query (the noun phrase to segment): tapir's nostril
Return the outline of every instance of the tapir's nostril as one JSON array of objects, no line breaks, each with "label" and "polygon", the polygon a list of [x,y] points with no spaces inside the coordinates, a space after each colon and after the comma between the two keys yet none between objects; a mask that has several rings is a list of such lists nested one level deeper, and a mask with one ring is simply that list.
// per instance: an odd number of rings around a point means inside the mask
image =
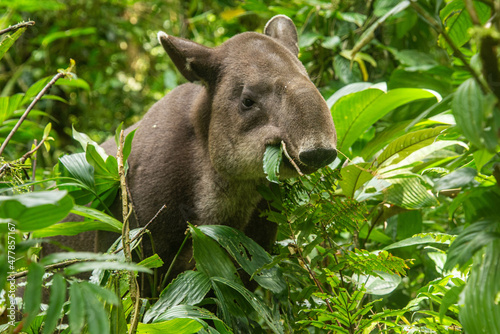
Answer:
[{"label": "tapir's nostril", "polygon": [[299,158],[302,163],[308,166],[318,168],[324,167],[334,161],[337,156],[337,152],[336,149],[324,148],[315,149],[304,151],[299,154]]}]

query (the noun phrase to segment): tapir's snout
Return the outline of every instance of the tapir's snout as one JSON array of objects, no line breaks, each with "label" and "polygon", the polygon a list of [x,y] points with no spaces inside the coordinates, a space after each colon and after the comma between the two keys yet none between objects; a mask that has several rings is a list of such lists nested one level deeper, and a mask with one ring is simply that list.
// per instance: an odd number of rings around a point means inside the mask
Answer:
[{"label": "tapir's snout", "polygon": [[313,168],[318,169],[325,166],[329,164],[335,160],[337,156],[337,150],[333,148],[318,148],[304,151],[299,154],[299,160],[304,164],[308,166]]}]

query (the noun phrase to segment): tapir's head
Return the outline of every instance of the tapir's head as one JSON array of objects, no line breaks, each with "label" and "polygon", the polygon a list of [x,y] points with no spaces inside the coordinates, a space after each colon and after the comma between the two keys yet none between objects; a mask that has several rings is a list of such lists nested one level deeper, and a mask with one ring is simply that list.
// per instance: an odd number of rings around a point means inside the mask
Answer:
[{"label": "tapir's head", "polygon": [[[290,156],[303,173],[310,173],[332,162],[336,157],[336,133],[330,112],[324,99],[309,78],[305,69],[298,59],[297,31],[292,21],[287,16],[279,15],[274,17],[267,23],[263,34],[248,32],[237,35],[215,48],[208,48],[190,41],[170,36],[162,32],[158,34],[159,40],[182,74],[190,81],[200,80],[207,86],[209,109],[208,114],[201,114],[197,120],[199,131],[205,138],[209,155],[214,167],[218,172],[237,179],[257,179],[264,178],[263,157],[267,145],[278,145],[283,141]],[[290,177],[298,175],[289,160],[284,157],[280,172],[281,177]]]}]

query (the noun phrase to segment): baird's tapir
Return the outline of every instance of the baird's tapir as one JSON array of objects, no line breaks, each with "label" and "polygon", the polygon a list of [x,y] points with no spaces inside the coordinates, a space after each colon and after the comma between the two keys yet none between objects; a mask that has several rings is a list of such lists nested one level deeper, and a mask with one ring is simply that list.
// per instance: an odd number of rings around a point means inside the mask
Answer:
[{"label": "baird's tapir", "polygon": [[[269,19],[263,33],[247,32],[236,35],[217,47],[209,48],[191,41],[158,32],[158,39],[181,74],[191,82],[177,87],[154,105],[139,123],[132,127],[137,129],[132,144],[127,181],[134,212],[131,227],[144,226],[166,205],[149,227],[154,241],[154,249],[166,264],[160,272],[163,276],[184,239],[188,221],[194,225],[222,224],[240,229],[266,249],[270,248],[276,237],[277,226],[259,215],[259,208],[268,207],[257,190],[257,186],[268,183],[263,167],[263,158],[267,145],[278,145],[283,141],[291,158],[303,173],[310,173],[336,160],[336,132],[327,104],[308,76],[298,57],[299,52],[297,30],[292,20],[282,14]],[[77,249],[105,251],[118,236],[109,232],[99,232],[92,245],[85,241],[80,247],[74,240],[71,244]],[[192,247],[186,246],[177,260],[169,280],[181,272],[193,268]],[[284,158],[279,173],[282,178],[297,176],[296,168]],[[102,144],[108,154],[116,155],[114,140]],[[152,254],[151,244],[144,243],[146,257]]]}]

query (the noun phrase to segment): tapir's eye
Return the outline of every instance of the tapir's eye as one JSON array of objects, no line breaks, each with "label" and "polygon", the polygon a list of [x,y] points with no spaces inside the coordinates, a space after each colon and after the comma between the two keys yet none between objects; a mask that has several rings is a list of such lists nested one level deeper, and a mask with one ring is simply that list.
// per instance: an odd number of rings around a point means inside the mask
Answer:
[{"label": "tapir's eye", "polygon": [[255,102],[252,100],[248,98],[244,98],[242,101],[242,103],[243,107],[249,109],[247,108],[251,108],[254,104]]}]

